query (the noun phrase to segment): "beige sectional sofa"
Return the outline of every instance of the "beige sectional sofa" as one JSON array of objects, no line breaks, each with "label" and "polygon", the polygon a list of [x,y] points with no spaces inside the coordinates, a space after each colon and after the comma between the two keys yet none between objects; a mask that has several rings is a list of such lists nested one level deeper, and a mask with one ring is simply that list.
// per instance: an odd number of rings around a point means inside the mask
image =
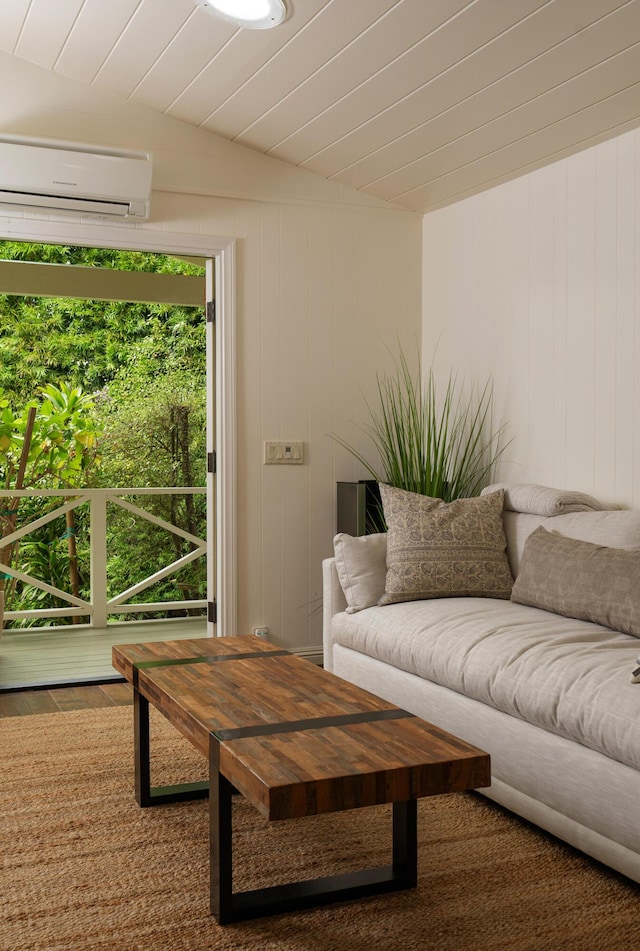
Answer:
[{"label": "beige sectional sofa", "polygon": [[[509,567],[516,581],[510,596],[410,596],[409,601],[386,596],[390,536],[335,537],[336,557],[324,561],[324,661],[326,668],[490,752],[492,760],[492,785],[483,794],[640,883],[640,637],[606,626],[601,619],[631,629],[637,624],[640,599],[640,511],[601,510],[595,499],[528,486],[506,487],[501,515]],[[536,559],[535,546],[541,542],[560,546],[556,561],[543,546]],[[533,606],[548,597],[554,608]],[[603,586],[615,590],[612,599],[603,594]],[[525,604],[510,600],[519,590]],[[594,621],[566,615],[583,614]]]}]

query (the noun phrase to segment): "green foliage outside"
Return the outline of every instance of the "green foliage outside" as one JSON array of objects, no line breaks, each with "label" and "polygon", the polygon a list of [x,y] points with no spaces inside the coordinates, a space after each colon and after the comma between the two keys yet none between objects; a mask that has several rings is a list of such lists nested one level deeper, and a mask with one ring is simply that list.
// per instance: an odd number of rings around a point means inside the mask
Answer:
[{"label": "green foliage outside", "polygon": [[[0,483],[4,489],[15,489],[20,460],[24,455],[26,464],[23,479],[25,487],[69,487],[84,484],[91,468],[98,460],[97,447],[98,431],[93,400],[78,387],[73,388],[64,382],[57,386],[49,384],[41,389],[39,396],[17,408],[13,408],[8,397],[0,388]],[[29,410],[34,407],[33,425],[27,447],[28,453],[24,454],[28,426]]]},{"label": "green foliage outside", "polygon": [[[170,305],[0,295],[0,387],[26,403],[42,385],[63,380],[73,386],[80,385],[85,392],[92,393],[109,384],[120,371],[130,369],[133,360],[141,372],[151,374],[174,367],[204,371],[204,339],[202,313],[199,308]],[[0,242],[0,258],[6,260],[37,261],[45,263],[78,265],[134,271],[198,275],[202,270],[193,264],[165,256],[139,252],[36,245],[11,242]]]},{"label": "green foliage outside", "polygon": [[[62,383],[59,387],[52,384],[43,387],[38,396],[19,408],[12,406],[9,397],[0,390],[0,486],[8,491],[26,488],[69,488],[86,485],[91,470],[99,461],[97,445],[99,433],[92,399],[79,388]],[[37,535],[31,535],[19,542],[0,548],[0,564],[18,564],[21,569],[62,589],[71,585],[72,593],[79,595],[76,544],[77,525],[75,511],[68,511],[65,516],[64,534],[59,538],[52,536],[52,524],[44,525]],[[0,539],[7,537],[21,524],[45,515],[56,507],[56,500],[23,498],[4,499],[0,509]],[[49,595],[40,589],[28,586],[2,571],[0,586],[9,605],[37,602],[41,605]],[[66,539],[66,548],[60,546]]]},{"label": "green foliage outside", "polygon": [[[174,369],[154,378],[140,375],[121,373],[110,386],[101,414],[105,429],[104,442],[107,448],[92,483],[106,487],[200,486],[205,484],[206,430],[204,373]],[[190,543],[114,506],[108,517],[109,589],[110,596],[188,553],[192,547]],[[134,504],[198,537],[205,537],[206,501],[204,495],[138,496],[127,497]],[[137,596],[137,600],[203,599],[206,592],[206,565],[202,559]]]},{"label": "green foliage outside", "polygon": [[[15,471],[22,422],[29,404],[38,403],[35,445],[40,446],[39,464],[47,469],[46,477],[36,479],[36,468],[29,469],[25,486],[98,486],[111,487],[204,486],[205,482],[205,336],[202,309],[169,305],[0,295],[0,415],[0,455],[0,479]],[[108,560],[109,596],[123,590],[191,550],[191,544],[112,505],[108,513]],[[88,511],[76,508],[71,529],[63,517],[22,540],[13,565],[66,591],[70,589],[69,538],[73,534],[78,595],[89,597]],[[1,242],[0,258],[170,273],[202,274],[196,265],[160,255],[122,251],[33,245]],[[129,501],[199,537],[205,537],[206,509],[204,496],[135,496]],[[135,598],[136,602],[204,598],[206,587],[204,559],[200,559]],[[52,421],[54,390],[67,399],[77,398],[91,418],[74,416],[62,440],[39,438],[44,426]],[[57,605],[48,594],[18,582],[6,607],[18,610]],[[56,506],[60,499],[20,506],[20,523]],[[71,452],[71,446],[82,447],[83,452]],[[11,446],[5,444],[11,428]],[[127,618],[156,615],[122,615]]]}]

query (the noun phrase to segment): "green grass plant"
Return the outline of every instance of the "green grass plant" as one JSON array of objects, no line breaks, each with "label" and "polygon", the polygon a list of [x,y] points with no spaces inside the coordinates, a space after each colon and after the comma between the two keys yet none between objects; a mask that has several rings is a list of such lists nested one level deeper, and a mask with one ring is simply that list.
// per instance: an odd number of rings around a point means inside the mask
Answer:
[{"label": "green grass plant", "polygon": [[493,388],[490,380],[479,390],[466,391],[451,373],[441,398],[438,393],[433,368],[423,377],[420,365],[415,375],[411,373],[406,357],[401,352],[394,376],[377,377],[378,406],[367,404],[371,419],[363,428],[375,447],[380,461],[376,466],[346,440],[334,434],[335,441],[355,457],[372,479],[413,492],[448,501],[458,498],[475,496],[494,479],[496,465],[506,446],[503,441],[504,426],[493,427]]}]

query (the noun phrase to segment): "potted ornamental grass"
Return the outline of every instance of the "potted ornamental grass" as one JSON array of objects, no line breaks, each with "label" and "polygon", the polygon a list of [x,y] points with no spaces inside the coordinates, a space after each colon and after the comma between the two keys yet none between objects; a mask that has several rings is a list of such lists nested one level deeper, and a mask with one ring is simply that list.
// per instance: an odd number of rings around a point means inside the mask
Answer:
[{"label": "potted ornamental grass", "polygon": [[[334,440],[356,458],[374,481],[446,501],[478,495],[485,486],[493,481],[497,463],[509,443],[504,442],[504,424],[496,427],[493,422],[493,388],[490,380],[479,389],[462,386],[451,372],[442,391],[438,391],[433,367],[424,375],[419,361],[416,373],[411,372],[405,354],[401,352],[393,375],[377,376],[377,404],[366,403],[371,420],[361,428],[376,449],[379,462],[374,463],[345,439],[334,434]],[[383,531],[386,527],[380,506],[373,519],[372,530]]]}]

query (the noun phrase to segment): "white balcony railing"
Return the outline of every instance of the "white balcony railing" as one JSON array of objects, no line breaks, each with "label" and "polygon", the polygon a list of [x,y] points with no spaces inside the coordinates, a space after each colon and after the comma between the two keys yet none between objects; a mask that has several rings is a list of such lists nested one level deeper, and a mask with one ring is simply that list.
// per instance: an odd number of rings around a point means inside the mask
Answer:
[{"label": "white balcony railing", "polygon": [[[45,579],[32,576],[13,566],[1,565],[0,569],[8,576],[35,587],[66,603],[63,607],[15,611],[9,610],[4,613],[4,620],[35,618],[78,617],[87,618],[92,627],[105,628],[110,616],[138,612],[162,612],[177,609],[206,608],[206,600],[193,600],[138,602],[131,600],[161,580],[174,574],[186,565],[207,554],[207,542],[169,522],[146,511],[125,498],[148,495],[205,495],[205,487],[190,488],[184,487],[140,488],[0,491],[0,505],[2,499],[13,500],[50,497],[62,500],[54,510],[21,526],[0,541],[1,549],[18,542],[50,522],[81,506],[88,506],[90,511],[90,599],[86,600],[55,587]],[[187,541],[193,546],[191,551],[116,595],[108,596],[108,575],[107,532],[110,505],[114,505]]]}]

